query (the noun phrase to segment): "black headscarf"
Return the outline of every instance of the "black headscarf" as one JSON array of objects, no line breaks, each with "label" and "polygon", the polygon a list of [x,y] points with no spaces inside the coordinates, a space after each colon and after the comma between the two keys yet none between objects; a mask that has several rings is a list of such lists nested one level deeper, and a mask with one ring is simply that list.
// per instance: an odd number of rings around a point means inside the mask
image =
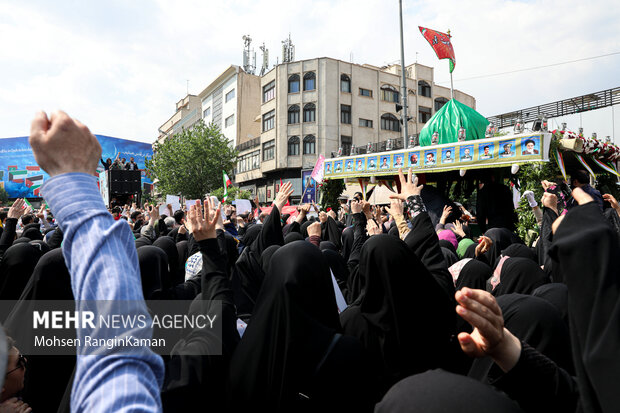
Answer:
[{"label": "black headscarf", "polygon": [[522,413],[518,406],[508,398],[488,386],[469,378],[442,370],[431,370],[402,380],[394,385],[375,408],[375,413],[438,413],[453,412],[470,413],[489,412]]},{"label": "black headscarf", "polygon": [[42,251],[29,243],[25,242],[14,245],[7,249],[2,258],[0,266],[0,299],[5,300],[15,300],[19,299],[32,274],[37,263],[42,255]]},{"label": "black headscarf", "polygon": [[184,282],[184,271],[179,273],[179,258],[178,251],[176,245],[174,241],[171,237],[163,236],[155,240],[152,245],[160,248],[166,253],[168,260],[168,269],[169,279],[173,287]]},{"label": "black headscarf", "polygon": [[285,245],[295,241],[304,240],[303,236],[300,233],[296,232],[291,232],[284,237],[284,243]]},{"label": "black headscarf", "polygon": [[143,294],[146,300],[155,298],[157,290],[165,290],[171,287],[170,281],[168,275],[168,266],[167,257],[164,251],[160,248],[153,246],[143,246],[138,249],[137,252],[140,269]]},{"label": "black headscarf", "polygon": [[259,236],[263,228],[263,225],[255,224],[254,225],[248,226],[248,227],[242,239],[242,242],[245,248],[251,245]]},{"label": "black headscarf", "polygon": [[472,259],[462,269],[456,281],[456,290],[460,290],[464,287],[485,290],[487,280],[492,276],[493,270],[486,264],[478,260]]},{"label": "black headscarf", "polygon": [[333,251],[338,252],[338,250],[336,246],[333,242],[329,241],[321,241],[319,245],[319,249],[322,251],[328,249]]},{"label": "black headscarf", "polygon": [[266,275],[268,273],[269,265],[271,261],[271,259],[273,255],[280,247],[279,245],[273,245],[266,248],[260,258],[260,264],[263,271]]},{"label": "black headscarf", "polygon": [[348,227],[343,230],[341,237],[342,239],[342,248],[341,252],[344,259],[348,261],[352,250],[354,238],[354,231],[353,227]]},{"label": "black headscarf", "polygon": [[490,266],[494,269],[502,251],[511,245],[516,243],[523,244],[522,240],[517,235],[505,228],[490,228],[484,235],[488,237],[492,240],[492,244],[488,251],[484,253]]},{"label": "black headscarf", "polygon": [[536,288],[530,295],[541,298],[542,298],[554,305],[561,315],[563,320],[565,321],[568,327],[568,289],[566,285],[562,283],[549,283]]},{"label": "black headscarf", "polygon": [[189,248],[187,239],[176,243],[176,247],[179,259],[179,270],[178,268],[179,273],[183,275],[184,279],[185,271],[185,264],[189,256]]},{"label": "black headscarf", "polygon": [[333,287],[327,262],[318,249],[308,243],[294,242],[280,248],[274,254],[261,290],[257,298],[252,318],[232,358],[230,368],[230,390],[235,411],[295,411],[302,398],[299,393],[307,394],[312,387],[315,373],[340,327]]},{"label": "black headscarf", "polygon": [[458,261],[459,261],[458,258],[455,253],[451,250],[442,246],[441,249],[445,260],[448,267],[452,266],[452,265]]},{"label": "black headscarf", "polygon": [[327,221],[322,223],[321,224],[321,239],[324,241],[331,241],[339,251],[342,245],[341,241],[342,231],[338,226],[336,222],[332,217],[328,216]]},{"label": "black headscarf", "polygon": [[48,244],[41,240],[34,240],[29,242],[31,243],[30,244],[37,248],[41,250],[42,254],[44,254],[50,251],[51,249]]},{"label": "black headscarf", "polygon": [[[378,397],[397,381],[409,375],[439,366],[446,357],[451,335],[454,331],[456,318],[453,305],[435,279],[418,258],[402,240],[383,234],[373,236],[367,240],[362,248],[358,271],[363,280],[364,290],[357,300],[340,315],[345,333],[359,338],[369,355],[371,367],[380,383],[377,387]],[[419,331],[425,331],[426,339],[420,340]]]},{"label": "black headscarf", "polygon": [[43,240],[43,236],[38,228],[28,228],[22,232],[22,237],[25,237],[30,239],[31,240]]},{"label": "black headscarf", "polygon": [[396,237],[400,237],[399,231],[398,228],[399,227],[393,226],[389,229],[388,234]]},{"label": "black headscarf", "polygon": [[537,263],[538,263],[538,259],[535,252],[530,248],[523,244],[513,244],[502,250],[501,254],[502,256],[527,258]]},{"label": "black headscarf", "polygon": [[493,289],[492,294],[497,297],[504,294],[516,293],[523,294],[531,294],[537,288],[550,282],[548,275],[531,259],[518,257],[514,258],[507,258],[504,262],[500,272],[500,283]]},{"label": "black headscarf", "polygon": [[346,296],[347,281],[349,276],[349,270],[347,264],[342,256],[337,252],[330,249],[326,249],[322,250],[323,256],[328,260],[329,266],[344,296]]},{"label": "black headscarf", "polygon": [[12,245],[16,245],[22,243],[28,243],[32,241],[30,238],[26,237],[18,237],[20,238],[16,238],[12,243]]},{"label": "black headscarf", "polygon": [[135,244],[136,248],[139,248],[144,246],[148,246],[152,245],[152,241],[147,237],[143,236],[141,236],[135,240]]},{"label": "black headscarf", "polygon": [[312,221],[307,221],[302,224],[301,225],[301,229],[300,229],[302,237],[305,239],[306,238],[309,236],[307,230],[307,228],[314,222]]},{"label": "black headscarf", "polygon": [[445,248],[446,248],[456,255],[456,249],[453,244],[449,241],[444,239],[439,239],[439,243],[440,247]]}]

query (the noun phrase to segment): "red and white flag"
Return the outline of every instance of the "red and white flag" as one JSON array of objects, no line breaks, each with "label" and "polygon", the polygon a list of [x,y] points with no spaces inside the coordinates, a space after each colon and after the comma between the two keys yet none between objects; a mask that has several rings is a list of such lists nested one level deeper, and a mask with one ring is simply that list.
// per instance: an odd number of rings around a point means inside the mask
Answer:
[{"label": "red and white flag", "polygon": [[324,174],[324,163],[325,159],[323,155],[319,155],[317,161],[313,170],[311,176],[316,182],[320,184],[323,182]]}]

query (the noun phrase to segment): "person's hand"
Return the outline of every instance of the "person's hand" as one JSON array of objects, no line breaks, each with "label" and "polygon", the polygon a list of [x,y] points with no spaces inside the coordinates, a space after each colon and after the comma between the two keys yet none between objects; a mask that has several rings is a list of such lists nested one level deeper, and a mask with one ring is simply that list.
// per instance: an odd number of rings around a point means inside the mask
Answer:
[{"label": "person's hand", "polygon": [[170,213],[170,216],[173,216],[174,213],[173,212],[172,206],[170,203],[166,205],[167,209]]},{"label": "person's hand", "polygon": [[492,245],[493,244],[492,240],[488,237],[484,236],[482,236],[478,245],[476,246],[475,251],[475,256],[477,257],[482,254],[488,251]]},{"label": "person's hand", "polygon": [[440,221],[441,224],[445,224],[447,219],[452,212],[452,207],[446,205],[443,207],[443,211],[441,216]]},{"label": "person's hand", "polygon": [[455,297],[458,304],[456,308],[456,313],[475,328],[471,334],[463,332],[458,335],[459,344],[464,353],[472,357],[490,356],[505,373],[515,366],[521,354],[521,342],[504,327],[504,320],[501,310],[494,297],[486,291],[470,289],[466,287],[456,292]]},{"label": "person's hand", "polygon": [[307,227],[307,231],[309,236],[321,236],[321,224],[317,222],[315,222],[313,223]]},{"label": "person's hand", "polygon": [[18,219],[23,215],[25,214],[26,210],[24,207],[25,203],[24,199],[22,198],[17,198],[9,209],[7,216],[7,218],[11,218]]},{"label": "person's hand", "polygon": [[218,218],[218,214],[221,214],[219,206],[214,212],[213,210],[213,206],[210,198],[207,198],[202,206],[200,201],[196,201],[196,205],[191,205],[188,215],[188,221],[191,222],[192,234],[195,240],[198,241],[211,238],[216,238],[216,225]]},{"label": "person's hand", "polygon": [[187,229],[186,226],[182,225],[181,225],[178,230],[178,233],[181,234],[185,234],[187,233]]},{"label": "person's hand", "polygon": [[363,203],[362,204],[362,210],[367,218],[368,219],[372,218],[371,204],[368,202],[363,200],[359,202]]},{"label": "person's hand", "polygon": [[151,205],[148,208],[147,212],[149,217],[149,222],[152,226],[159,218],[159,212],[158,207]]},{"label": "person's hand", "polygon": [[245,223],[243,218],[239,216],[236,217],[236,222],[237,226],[243,226],[244,224]]},{"label": "person's hand", "polygon": [[404,209],[403,202],[399,199],[391,199],[390,207],[386,208],[388,213],[389,213],[392,217],[401,215],[400,216],[404,215]]},{"label": "person's hand", "polygon": [[350,209],[348,205],[347,204],[343,204],[342,206],[342,210],[343,208],[344,213],[349,213],[350,211]]},{"label": "person's hand", "polygon": [[293,192],[292,183],[287,181],[288,182],[283,183],[280,188],[275,198],[274,203],[278,209],[282,214],[282,208],[287,202],[289,198]]},{"label": "person's hand", "polygon": [[334,210],[332,210],[334,209],[330,210],[327,214],[335,220],[337,220],[337,216]]},{"label": "person's hand", "polygon": [[417,175],[414,179],[412,169],[413,168],[409,168],[408,175],[406,179],[404,175],[401,168],[399,168],[399,177],[401,185],[401,190],[399,194],[390,195],[390,199],[398,199],[406,201],[408,197],[416,195],[420,195],[423,185],[417,185],[418,181]]},{"label": "person's hand", "polygon": [[546,191],[549,189],[554,189],[557,185],[556,183],[548,181],[549,180],[547,180],[540,181],[544,191]]},{"label": "person's hand", "polygon": [[382,231],[379,227],[375,222],[375,221],[371,219],[367,221],[367,224],[366,229],[369,236],[377,235],[382,233]]},{"label": "person's hand", "polygon": [[0,405],[0,413],[29,413],[33,411],[28,404],[23,401],[14,397],[4,401]]},{"label": "person's hand", "polygon": [[44,214],[45,208],[45,204],[42,204],[36,215],[38,218],[43,219],[44,219],[45,215]]},{"label": "person's hand", "polygon": [[69,117],[65,112],[59,111],[52,112],[49,120],[45,112],[40,111],[35,116],[31,124],[29,143],[33,150],[35,160],[51,177],[65,173],[78,172],[94,175],[102,153],[101,146],[95,137],[85,125]]},{"label": "person's hand", "polygon": [[557,205],[557,196],[554,194],[547,192],[545,192],[542,197],[541,200],[543,206],[549,208],[553,210],[557,213],[558,212]]},{"label": "person's hand", "polygon": [[462,238],[465,238],[466,235],[464,231],[462,223],[458,220],[457,219],[454,223],[454,232]]},{"label": "person's hand", "polygon": [[362,212],[363,206],[362,201],[353,200],[351,203],[351,211],[353,214],[360,213]]},{"label": "person's hand", "polygon": [[620,208],[620,206],[617,200],[613,195],[609,194],[605,194],[602,196],[605,201],[609,202],[613,209],[614,208],[617,212]]},{"label": "person's hand", "polygon": [[[576,188],[572,191],[572,195],[579,205],[583,205],[594,201],[594,199],[587,193],[580,188]],[[565,215],[562,215],[553,222],[552,227],[552,233],[555,234],[555,233],[565,217]]]},{"label": "person's hand", "polygon": [[319,220],[322,224],[323,223],[327,222],[328,218],[328,215],[323,211],[322,210],[319,214]]}]

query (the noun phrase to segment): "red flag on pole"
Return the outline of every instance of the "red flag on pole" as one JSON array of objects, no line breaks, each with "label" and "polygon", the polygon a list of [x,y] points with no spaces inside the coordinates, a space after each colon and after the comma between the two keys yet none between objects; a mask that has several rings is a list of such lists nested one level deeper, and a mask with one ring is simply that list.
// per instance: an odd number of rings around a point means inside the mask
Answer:
[{"label": "red flag on pole", "polygon": [[443,33],[430,29],[419,27],[420,32],[429,43],[434,50],[439,59],[450,59],[450,73],[453,72],[455,65],[455,54],[450,40],[451,36],[448,34]]}]

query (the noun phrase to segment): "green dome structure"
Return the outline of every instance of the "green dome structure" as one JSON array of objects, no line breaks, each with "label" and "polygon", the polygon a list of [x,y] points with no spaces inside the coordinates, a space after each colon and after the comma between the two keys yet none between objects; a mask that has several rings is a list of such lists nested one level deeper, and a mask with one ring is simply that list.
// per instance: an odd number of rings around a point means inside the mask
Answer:
[{"label": "green dome structure", "polygon": [[438,131],[439,137],[437,144],[444,144],[458,142],[458,132],[462,126],[466,132],[466,140],[471,140],[484,139],[487,126],[489,125],[489,121],[478,112],[455,99],[451,99],[439,111],[438,110],[426,124],[420,133],[419,145],[424,146],[430,146],[433,133]]}]

